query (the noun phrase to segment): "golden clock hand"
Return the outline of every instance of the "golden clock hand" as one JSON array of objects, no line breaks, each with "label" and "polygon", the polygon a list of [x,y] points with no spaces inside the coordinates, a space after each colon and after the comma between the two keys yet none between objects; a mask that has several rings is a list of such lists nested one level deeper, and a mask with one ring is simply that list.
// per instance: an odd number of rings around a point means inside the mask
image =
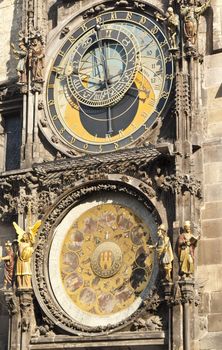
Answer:
[{"label": "golden clock hand", "polygon": [[88,79],[86,78],[91,78],[92,80],[90,81],[94,81],[95,80],[99,82],[99,83],[103,83],[104,82],[100,79],[102,78],[93,77],[90,75],[88,75],[84,73],[83,72],[82,76],[80,72],[79,76],[80,74],[80,78],[82,81]]},{"label": "golden clock hand", "polygon": [[150,90],[139,88],[135,88],[131,86],[130,89],[137,91],[144,92],[145,93],[148,98],[150,94]]},{"label": "golden clock hand", "polygon": [[[99,36],[99,32],[101,27],[100,25],[96,25],[95,29],[97,38],[98,40],[98,46],[101,54],[101,58],[103,57],[102,61],[103,65],[104,75],[105,80],[104,82],[106,86],[108,98],[109,98],[108,81],[108,76],[106,54],[106,46],[104,51],[105,55],[105,56],[103,55],[102,50],[102,49]],[[112,118],[111,107],[109,106],[107,107],[108,117],[108,134],[112,134],[113,133],[112,124]]]},{"label": "golden clock hand", "polygon": [[[105,42],[103,48],[101,45],[100,34],[100,30],[101,26],[97,24],[95,28],[96,32],[96,34],[98,42],[98,46],[101,57],[102,67],[103,67],[104,75],[105,78],[104,83],[106,84],[107,90],[108,88],[108,68],[107,64],[106,49]],[[104,48],[104,52],[103,50]]]}]

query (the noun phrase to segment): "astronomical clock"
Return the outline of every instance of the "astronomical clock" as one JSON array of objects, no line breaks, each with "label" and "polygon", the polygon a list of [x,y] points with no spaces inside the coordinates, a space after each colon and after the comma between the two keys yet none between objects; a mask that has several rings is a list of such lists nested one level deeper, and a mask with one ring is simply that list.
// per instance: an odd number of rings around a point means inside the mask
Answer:
[{"label": "astronomical clock", "polygon": [[165,107],[171,90],[173,75],[173,65],[168,42],[164,33],[153,18],[131,11],[108,11],[84,21],[67,35],[60,48],[54,54],[48,74],[46,89],[46,114],[52,129],[59,141],[57,145],[61,144],[66,150],[70,149],[91,154],[100,154],[122,149],[131,146],[145,134],[157,121]]},{"label": "astronomical clock", "polygon": [[[75,172],[75,178],[68,192],[61,193],[45,217],[34,259],[35,270],[34,287],[37,299],[47,317],[55,324],[68,333],[85,335],[108,334],[124,328],[141,327],[135,320],[149,303],[155,294],[158,279],[160,274],[156,248],[158,240],[157,230],[162,221],[161,216],[150,198],[154,197],[151,180],[146,177],[147,183],[141,181],[142,168],[160,155],[154,147],[142,148],[138,153],[135,145],[145,134],[149,142],[149,134],[158,122],[164,115],[173,82],[173,61],[166,33],[154,18],[156,16],[116,6],[117,8],[103,10],[97,16],[89,15],[79,22],[71,21],[68,31],[55,50],[49,48],[44,107],[48,128],[43,131],[50,142],[56,137],[55,147],[65,154],[78,156],[70,169],[70,183]],[[157,319],[157,330],[161,329],[159,317],[153,314]],[[64,182],[66,177],[68,163],[63,172]],[[144,327],[148,329],[148,324],[145,320]],[[61,159],[60,166],[66,162]]]},{"label": "astronomical clock", "polygon": [[[25,175],[21,172],[18,182],[12,183],[11,188],[19,193],[21,206],[27,200],[27,206],[20,211],[20,223],[28,224],[29,220],[25,215],[31,212],[42,224],[36,237],[29,268],[32,272],[32,291],[26,290],[25,279],[20,276],[19,297],[22,311],[14,332],[21,330],[21,350],[32,349],[95,348],[102,349],[108,347],[134,349],[139,345],[151,349],[166,349],[171,330],[171,311],[166,302],[171,292],[173,255],[171,247],[173,224],[175,217],[175,199],[171,184],[167,183],[174,169],[172,156],[167,145],[167,136],[176,130],[172,113],[172,95],[175,91],[174,75],[174,61],[176,48],[172,46],[165,15],[146,1],[123,1],[92,1],[96,5],[83,7],[83,2],[62,1],[54,3],[53,8],[57,7],[58,23],[54,20],[42,53],[42,44],[37,33],[28,55],[32,69],[27,77],[31,91],[23,100],[28,103],[26,110],[34,113],[33,120],[26,119],[28,127],[33,127],[33,142],[28,149],[40,149],[38,142],[42,142],[55,156],[54,161],[32,162]],[[21,74],[19,84],[23,91],[26,83]],[[40,141],[36,142],[38,130],[40,135]],[[168,118],[171,122],[170,127],[166,128]],[[44,76],[41,69],[45,61]],[[30,43],[34,39],[30,31]],[[23,250],[24,242],[18,249]],[[39,8],[35,8],[36,14],[36,19]]]},{"label": "astronomical clock", "polygon": [[[86,15],[82,21],[71,21],[67,32],[58,44],[52,43],[53,49],[49,47],[46,83],[44,87],[44,111],[48,127],[43,131],[50,142],[55,138],[54,146],[65,154],[80,156],[72,161],[80,178],[70,186],[70,192],[61,193],[45,218],[34,260],[36,266],[34,287],[37,299],[47,317],[64,330],[72,334],[93,335],[133,327],[132,323],[155,293],[157,279],[160,274],[157,253],[154,247],[158,242],[157,229],[162,222],[161,216],[147,193],[154,191],[150,182],[143,184],[139,175],[141,166],[158,157],[159,153],[154,147],[143,148],[139,154],[135,145],[145,134],[148,142],[151,131],[164,116],[173,82],[173,60],[166,33],[156,20],[155,16],[119,6],[111,9],[105,9],[96,15]],[[90,164],[84,163],[84,159],[91,160]],[[45,245],[44,258],[41,252]],[[39,257],[43,264],[38,265]],[[66,168],[62,174],[66,177]],[[144,187],[147,191],[140,190]]]}]

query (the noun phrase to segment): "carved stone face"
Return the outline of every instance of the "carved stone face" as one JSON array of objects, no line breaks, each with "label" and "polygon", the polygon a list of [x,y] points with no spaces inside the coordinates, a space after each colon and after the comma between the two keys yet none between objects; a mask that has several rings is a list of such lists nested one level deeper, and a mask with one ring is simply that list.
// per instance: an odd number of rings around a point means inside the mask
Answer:
[{"label": "carved stone face", "polygon": [[174,12],[172,7],[169,7],[167,10],[168,14],[170,15],[174,14],[172,13]]},{"label": "carved stone face", "polygon": [[32,41],[32,45],[35,46],[38,44],[38,39],[36,38],[35,37]]}]

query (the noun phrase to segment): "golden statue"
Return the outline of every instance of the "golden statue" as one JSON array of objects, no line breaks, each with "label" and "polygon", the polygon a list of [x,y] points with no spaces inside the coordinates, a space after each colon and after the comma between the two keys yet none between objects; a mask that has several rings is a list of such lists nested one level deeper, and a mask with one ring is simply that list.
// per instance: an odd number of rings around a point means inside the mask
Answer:
[{"label": "golden statue", "polygon": [[5,265],[4,266],[4,274],[3,289],[7,289],[8,285],[10,287],[12,287],[13,278],[14,270],[14,253],[12,247],[12,243],[9,241],[8,240],[5,244],[6,256],[2,257],[0,257],[0,261],[4,261]]},{"label": "golden statue", "polygon": [[16,224],[18,223],[13,222],[13,225],[17,233],[18,237],[18,254],[16,268],[16,272],[18,288],[31,288],[31,274],[32,276],[31,267],[31,258],[34,251],[34,249],[35,237],[39,228],[41,224],[41,220],[38,220],[33,226],[28,228],[29,229],[25,231]]},{"label": "golden statue", "polygon": [[172,280],[171,276],[172,266],[172,262],[174,259],[172,248],[169,237],[167,236],[167,232],[164,224],[162,224],[158,227],[157,236],[158,234],[158,239],[156,244],[151,246],[147,246],[150,248],[154,248],[156,249],[159,262],[163,269],[165,273],[165,278],[168,282]]},{"label": "golden statue", "polygon": [[191,225],[190,221],[185,221],[184,226],[184,231],[179,235],[178,242],[178,251],[180,266],[180,273],[185,276],[189,277],[193,275],[194,269],[194,251],[195,249],[200,236],[196,237],[191,233]]}]

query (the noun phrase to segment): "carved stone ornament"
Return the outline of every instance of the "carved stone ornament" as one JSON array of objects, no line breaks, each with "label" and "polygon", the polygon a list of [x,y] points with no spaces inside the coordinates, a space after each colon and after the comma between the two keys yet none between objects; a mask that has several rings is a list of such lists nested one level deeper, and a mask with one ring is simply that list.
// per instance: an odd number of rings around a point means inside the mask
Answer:
[{"label": "carved stone ornament", "polygon": [[72,187],[74,183],[82,183],[89,180],[107,179],[112,174],[118,174],[122,182],[129,182],[129,176],[139,180],[138,186],[148,197],[153,198],[155,195],[155,191],[152,187],[152,181],[149,172],[149,167],[152,161],[162,156],[154,147],[145,147],[134,150],[114,152],[115,154],[108,154],[97,156],[76,158],[75,160],[65,159],[57,157],[56,161],[45,163],[40,165],[36,164],[31,171],[25,171],[16,175],[6,176],[0,176],[0,195],[1,199],[0,208],[0,217],[5,220],[10,217],[10,214],[23,213],[27,212],[30,202],[33,214],[40,215],[45,212],[46,208],[50,206],[56,198],[66,190]]},{"label": "carved stone ornament", "polygon": [[159,316],[150,314],[146,314],[146,315],[144,318],[140,317],[136,320],[135,321],[133,327],[134,325],[135,330],[139,330],[154,331],[162,330],[163,328],[163,324],[161,319]]},{"label": "carved stone ornament", "polygon": [[[88,267],[94,272],[95,277],[92,283],[96,283],[98,289],[98,282],[104,284],[103,288],[109,288],[105,285],[111,280],[117,279],[119,271],[121,267],[120,262],[128,255],[122,255],[119,246],[121,237],[114,243],[108,243],[111,232],[108,228],[95,235],[94,254],[90,253],[83,266],[86,271],[82,271],[82,275],[78,277],[78,268],[73,270],[75,285],[75,292],[79,287],[81,292],[73,305],[73,309],[79,307],[77,314],[69,309],[64,311],[65,304],[61,307],[70,286],[70,275],[66,275],[69,252],[66,252],[67,243],[70,247],[69,238],[60,237],[60,230],[64,231],[63,225],[71,221],[65,217],[71,214],[72,220],[76,212],[80,213],[84,205],[89,208],[90,203],[94,203],[96,198],[96,206],[98,213],[102,208],[99,198],[105,198],[109,201],[104,206],[115,207],[110,202],[111,198],[127,197],[127,203],[134,202],[139,206],[143,206],[146,214],[157,228],[160,219],[159,214],[151,203],[139,189],[129,184],[125,184],[117,180],[99,180],[93,182],[89,182],[66,191],[56,202],[44,218],[41,232],[40,232],[34,256],[33,288],[37,299],[45,315],[54,323],[67,332],[75,334],[96,334],[100,332],[111,332],[133,323],[144,310],[156,310],[160,302],[159,298],[155,291],[155,282],[158,271],[158,264],[156,258],[149,282],[132,282],[133,271],[129,281],[135,284],[136,298],[132,305],[130,301],[133,296],[128,294],[129,309],[124,307],[118,314],[122,314],[119,320],[113,319],[111,315],[105,316],[104,311],[108,304],[108,310],[110,306],[107,300],[109,294],[105,293],[102,308],[104,315],[100,324],[93,321],[88,323],[90,319],[98,318],[97,307],[89,310],[85,320],[78,321],[78,314],[88,306],[84,302],[86,297],[89,305],[94,298],[93,292],[90,288],[90,280],[88,276],[83,285],[84,273],[88,275]],[[87,235],[87,226],[84,232],[85,239],[81,254],[73,253],[71,263],[78,264],[77,259],[84,259],[85,249],[90,249],[90,239]],[[78,253],[82,243],[81,232],[77,231],[78,241],[73,248]],[[128,292],[122,291],[122,287],[113,294],[120,296],[119,305]],[[139,248],[141,239],[138,230],[138,236],[130,238]],[[92,219],[87,215],[87,225],[94,225]],[[59,288],[58,279],[64,279],[63,287]],[[144,263],[150,265],[151,254]],[[79,225],[76,220],[72,225],[73,229]],[[60,274],[56,266],[61,267],[64,273]],[[65,258],[59,258],[64,249]],[[106,325],[104,320],[110,318],[111,321]],[[121,221],[118,225],[127,225],[126,222]],[[113,220],[111,214],[106,220]],[[64,261],[64,263],[57,263],[57,261]],[[147,320],[147,329],[150,327]],[[106,209],[103,215],[107,215]],[[71,298],[75,298],[73,292]],[[90,316],[92,312],[96,316]],[[99,236],[103,237],[101,242]],[[128,236],[124,237],[126,242]],[[151,229],[156,232],[156,228]],[[61,264],[65,264],[63,269]],[[67,232],[71,232],[68,228]]]},{"label": "carved stone ornament", "polygon": [[19,306],[18,299],[15,294],[14,292],[6,290],[6,291],[2,292],[4,293],[4,296],[9,315],[12,316],[18,313],[19,311]]},{"label": "carved stone ornament", "polygon": [[187,303],[191,303],[195,301],[195,295],[194,284],[194,280],[192,279],[185,279],[187,280],[183,280],[179,281],[180,291],[181,289],[181,303],[183,304]]},{"label": "carved stone ornament", "polygon": [[187,1],[185,4],[183,0],[179,0],[180,6],[180,12],[183,19],[183,26],[185,43],[185,47],[189,49],[189,48],[194,46],[196,43],[198,31],[199,18],[206,10],[210,5],[211,0],[207,0],[201,3],[200,1],[192,0]]},{"label": "carved stone ornament", "polygon": [[29,70],[31,73],[31,81],[30,81],[33,92],[40,92],[44,81],[43,79],[44,59],[45,56],[43,36],[41,32],[37,29],[32,28],[29,33],[19,32],[19,48],[17,50],[12,42],[11,45],[12,49],[15,56],[18,60],[17,68],[16,68],[18,75],[18,80],[17,85],[19,86],[21,93],[27,93],[28,89],[29,77]]},{"label": "carved stone ornament", "polygon": [[13,53],[18,60],[18,63],[16,68],[18,75],[18,80],[17,85],[25,87],[23,86],[27,85],[27,63],[28,51],[27,44],[25,36],[22,32],[19,32],[19,45],[18,43],[19,48],[18,50],[16,49],[14,44],[12,42],[11,44],[11,48],[12,46]]},{"label": "carved stone ornament", "polygon": [[166,21],[168,32],[171,48],[171,50],[177,50],[178,48],[178,44],[179,24],[179,17],[175,12],[174,14],[174,10],[172,7],[168,7],[165,15],[164,16],[158,12],[155,13],[156,20]]},{"label": "carved stone ornament", "polygon": [[114,1],[110,0],[104,4],[97,5],[89,9],[84,13],[83,18],[86,18],[97,15],[102,12],[108,9],[117,9],[121,8],[130,9],[134,8],[139,10],[144,11],[146,7],[146,5],[145,3],[141,1],[125,0],[121,0],[113,2]]},{"label": "carved stone ornament", "polygon": [[[196,196],[197,198],[201,199],[202,197],[201,181],[196,179],[195,177],[191,175],[185,174],[186,175],[177,176],[175,175],[165,176],[159,184],[159,188],[163,189],[165,191],[171,190],[172,192],[176,192],[177,194],[182,193],[186,191],[190,192],[191,194]],[[156,181],[158,180],[157,178]]]},{"label": "carved stone ornament", "polygon": [[23,332],[28,332],[30,328],[32,316],[33,304],[32,291],[28,290],[24,290],[20,293],[19,294],[20,303],[21,317],[21,328]]}]

